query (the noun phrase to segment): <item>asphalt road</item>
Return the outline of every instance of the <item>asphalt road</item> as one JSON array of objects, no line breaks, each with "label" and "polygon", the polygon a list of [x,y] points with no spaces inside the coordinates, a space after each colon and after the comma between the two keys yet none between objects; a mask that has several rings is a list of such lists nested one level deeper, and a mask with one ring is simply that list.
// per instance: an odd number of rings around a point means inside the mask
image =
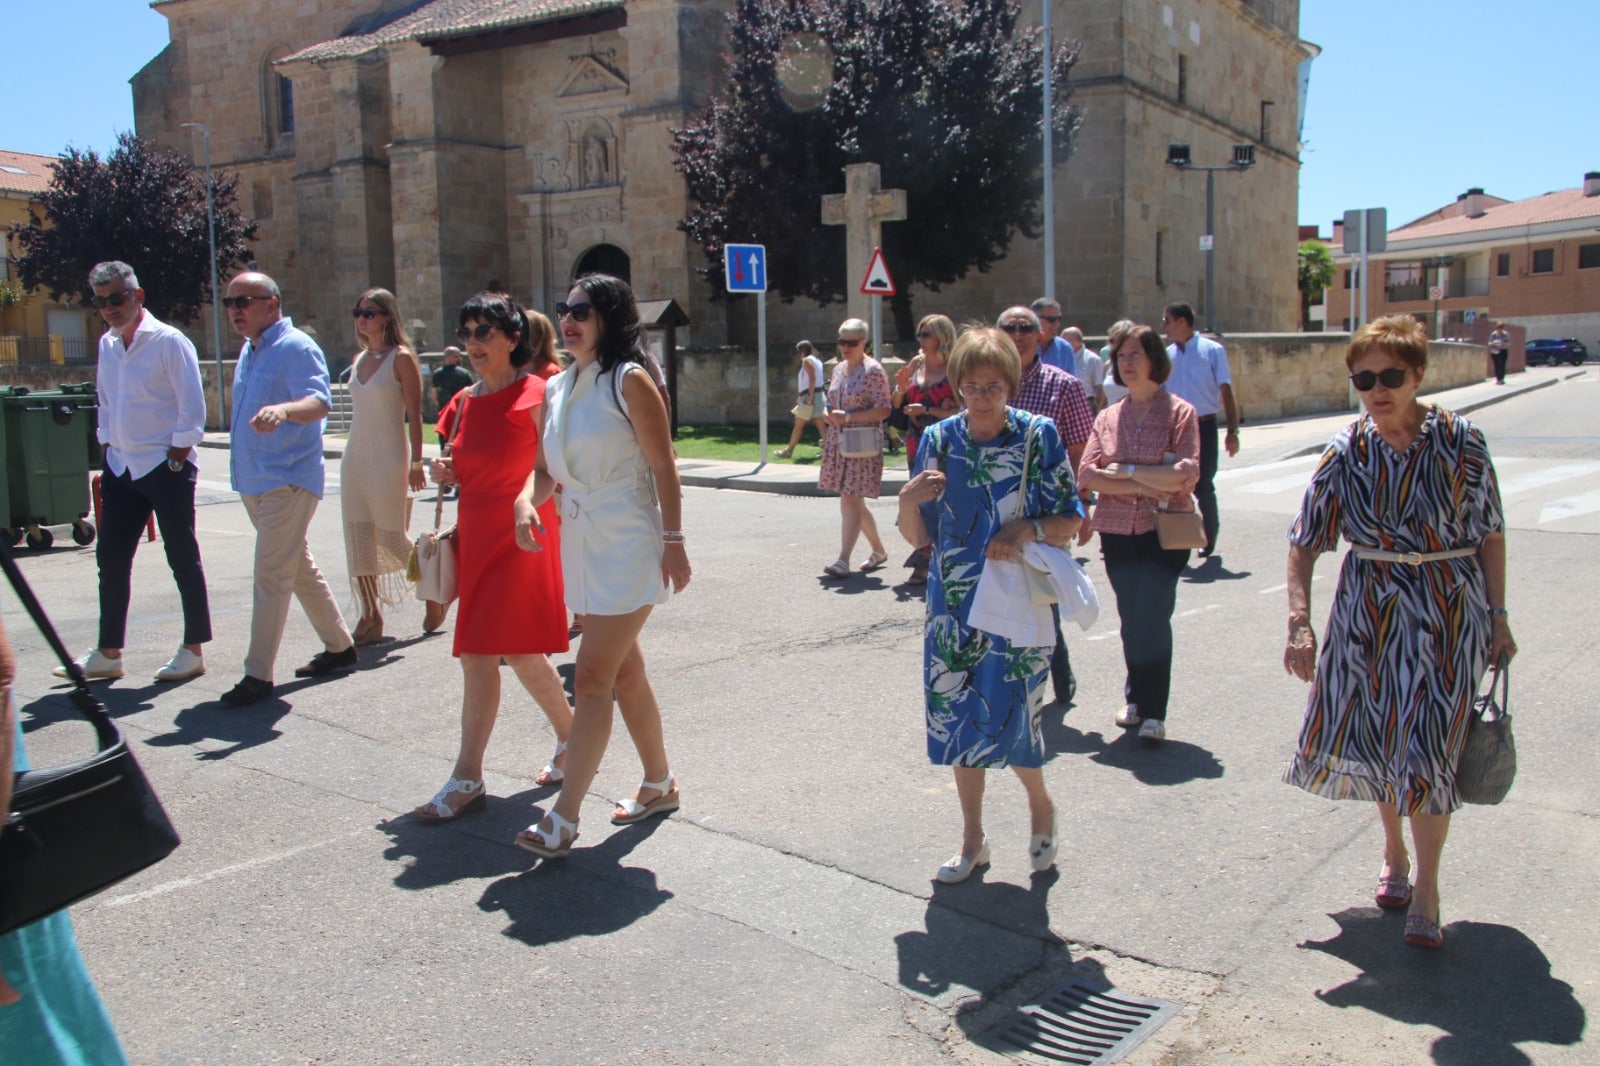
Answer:
[{"label": "asphalt road", "polygon": [[[1284,438],[1225,464],[1221,558],[1188,573],[1179,590],[1174,703],[1166,746],[1145,750],[1111,725],[1122,682],[1116,617],[1096,552],[1083,552],[1108,601],[1096,626],[1068,635],[1081,684],[1076,706],[1047,710],[1048,782],[1059,805],[1064,842],[1058,876],[1030,878],[1022,789],[998,773],[988,793],[993,869],[963,886],[934,886],[930,876],[959,840],[958,808],[948,771],[926,764],[919,685],[922,601],[896,570],[829,584],[818,573],[835,553],[838,511],[831,500],[690,488],[685,509],[695,583],[651,620],[644,639],[686,805],[676,817],[618,831],[605,821],[611,799],[629,792],[640,770],[620,727],[594,787],[573,858],[541,867],[510,840],[554,795],[531,784],[553,743],[542,717],[510,680],[490,756],[488,812],[445,827],[418,826],[401,817],[442,783],[454,752],[460,681],[445,635],[420,637],[420,604],[391,616],[388,639],[346,677],[280,686],[281,700],[237,712],[215,701],[239,676],[249,617],[250,529],[216,452],[204,457],[209,502],[199,513],[217,632],[205,678],[168,688],[133,677],[101,687],[186,839],[169,860],[74,910],[82,948],[136,1063],[923,1063],[1000,1061],[975,1041],[1054,984],[1073,976],[1183,1006],[1125,1061],[1137,1063],[1591,1063],[1586,1012],[1600,1005],[1597,724],[1589,696],[1600,684],[1591,648],[1600,528],[1600,385],[1589,371],[1476,413],[1497,458],[1510,521],[1510,606],[1521,653],[1512,679],[1521,773],[1504,806],[1466,809],[1453,824],[1443,884],[1447,950],[1425,954],[1400,943],[1402,921],[1371,906],[1382,840],[1370,808],[1323,801],[1280,784],[1306,692],[1282,671],[1284,532],[1313,461]],[[21,662],[16,696],[36,766],[87,750],[87,728],[72,725],[46,650],[7,591],[4,614]],[[96,609],[93,551],[66,547],[22,558],[72,648],[93,641]],[[138,557],[128,664],[145,677],[169,656],[180,631],[177,599],[156,544]],[[328,496],[313,526],[313,552],[345,593],[337,496]],[[292,612],[279,678],[319,649],[309,625]],[[1337,565],[1320,563],[1313,609],[1325,613]],[[874,510],[892,534],[892,500]]]}]

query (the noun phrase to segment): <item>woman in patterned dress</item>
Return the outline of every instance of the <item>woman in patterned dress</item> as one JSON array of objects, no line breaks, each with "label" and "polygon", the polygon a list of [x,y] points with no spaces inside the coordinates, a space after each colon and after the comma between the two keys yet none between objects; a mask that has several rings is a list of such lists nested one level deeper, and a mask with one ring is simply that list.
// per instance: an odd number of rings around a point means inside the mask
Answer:
[{"label": "woman in patterned dress", "polygon": [[399,607],[408,590],[404,576],[411,546],[408,533],[409,491],[419,491],[427,484],[422,462],[421,377],[419,362],[402,325],[395,296],[386,289],[374,288],[362,294],[353,311],[354,327],[363,348],[354,361],[348,381],[354,414],[341,464],[341,503],[349,577],[360,611],[360,620],[351,635],[357,647],[375,644],[383,637],[383,606]]},{"label": "woman in patterned dress", "polygon": [[[1410,315],[1369,322],[1352,339],[1345,361],[1367,414],[1338,435],[1325,450],[1289,534],[1287,671],[1312,684],[1298,748],[1284,780],[1321,796],[1376,802],[1386,845],[1375,900],[1381,908],[1409,908],[1404,940],[1420,947],[1441,948],[1438,873],[1451,813],[1460,806],[1455,777],[1476,692],[1489,663],[1516,655],[1505,606],[1505,547],[1499,490],[1483,433],[1460,416],[1416,400],[1429,352],[1426,333]],[[1343,536],[1352,546],[1343,563],[1320,656],[1310,618],[1310,586],[1315,559]],[[1409,818],[1416,861],[1414,885],[1401,819]]]},{"label": "woman in patterned dress", "polygon": [[[908,427],[906,442],[908,467],[914,467],[916,451],[924,430],[929,426],[957,412],[959,408],[948,375],[948,358],[956,339],[955,325],[946,315],[932,313],[919,322],[916,333],[920,348],[919,355],[896,373],[897,394],[894,402],[897,407],[903,396]],[[912,572],[908,580],[910,584],[926,584],[931,547],[923,544],[904,563]]]},{"label": "woman in patterned dress", "polygon": [[1021,364],[1013,342],[1000,330],[981,328],[966,331],[953,347],[948,373],[967,410],[930,427],[924,432],[912,477],[899,495],[898,527],[909,544],[934,546],[928,586],[924,660],[928,748],[932,763],[952,766],[963,817],[962,849],[936,872],[940,882],[957,883],[991,860],[981,818],[986,769],[1011,767],[1027,791],[1031,818],[1030,860],[1034,871],[1048,870],[1056,856],[1055,807],[1044,785],[1041,715],[1052,647],[1014,647],[1006,639],[967,626],[975,587],[988,559],[1014,559],[1029,540],[1069,545],[1083,516],[1066,450],[1052,421],[1009,406],[1020,385]]},{"label": "woman in patterned dress", "polygon": [[866,500],[880,495],[883,466],[882,452],[867,457],[846,458],[841,453],[842,431],[845,426],[871,426],[878,429],[892,411],[889,381],[881,363],[866,355],[865,347],[870,327],[860,319],[847,319],[838,329],[839,358],[829,388],[828,425],[818,483],[820,490],[840,493],[842,525],[840,557],[823,568],[824,575],[841,579],[851,573],[850,557],[860,536],[864,533],[872,550],[860,571],[864,573],[880,569],[887,561],[887,554]]},{"label": "woman in patterned dress", "polygon": [[1114,718],[1117,726],[1139,728],[1139,737],[1151,745],[1165,741],[1174,643],[1171,622],[1175,608],[1178,580],[1189,559],[1188,550],[1163,548],[1156,530],[1158,509],[1194,511],[1192,492],[1199,478],[1199,425],[1194,407],[1162,387],[1171,372],[1171,360],[1158,334],[1149,326],[1132,325],[1112,335],[1114,382],[1128,390],[1124,400],[1099,412],[1085,446],[1078,476],[1083,486],[1099,493],[1099,502],[1090,523],[1100,537],[1107,575],[1116,597],[1126,671],[1124,709]]}]

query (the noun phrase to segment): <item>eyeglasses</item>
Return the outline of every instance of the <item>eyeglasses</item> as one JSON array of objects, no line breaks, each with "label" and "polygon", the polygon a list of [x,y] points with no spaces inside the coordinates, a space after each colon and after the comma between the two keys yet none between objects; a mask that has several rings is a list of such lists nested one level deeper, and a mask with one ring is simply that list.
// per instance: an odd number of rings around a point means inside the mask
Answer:
[{"label": "eyeglasses", "polygon": [[376,308],[361,308],[357,307],[352,313],[353,317],[366,320],[370,320],[384,313]]},{"label": "eyeglasses", "polygon": [[1062,315],[1052,315],[1040,314],[1039,317],[1043,322],[1054,323],[1059,323],[1062,319]]},{"label": "eyeglasses", "polygon": [[234,309],[245,310],[252,302],[273,299],[271,295],[242,295],[233,297],[225,297],[220,300],[221,305],[227,309]]},{"label": "eyeglasses", "polygon": [[1409,371],[1403,368],[1391,367],[1380,372],[1362,371],[1351,374],[1349,380],[1357,391],[1364,392],[1372,390],[1377,383],[1381,382],[1386,389],[1397,389],[1405,383],[1409,375]]},{"label": "eyeglasses", "polygon": [[1003,331],[1009,334],[1031,334],[1037,332],[1039,327],[1030,322],[1015,322],[1005,324],[1000,327]]},{"label": "eyeglasses", "polygon": [[959,390],[962,396],[970,400],[981,396],[993,399],[1003,397],[1006,393],[1007,387],[1004,382],[992,382],[981,386],[970,382],[961,384]]},{"label": "eyeglasses", "polygon": [[103,296],[94,294],[88,301],[97,309],[102,309],[109,304],[113,307],[120,307],[126,302],[134,297],[136,290],[126,289]]},{"label": "eyeglasses", "polygon": [[481,322],[474,327],[461,326],[456,331],[456,336],[461,342],[465,343],[474,338],[481,343],[487,341],[496,328],[493,324]]},{"label": "eyeglasses", "polygon": [[554,306],[558,317],[570,317],[574,321],[578,323],[586,322],[593,311],[593,303],[581,302],[570,305],[564,302],[559,302]]},{"label": "eyeglasses", "polygon": [[864,338],[839,338],[837,341],[838,346],[852,348],[861,346],[865,343]]},{"label": "eyeglasses", "polygon": [[934,332],[927,330],[920,330],[914,335],[919,339],[927,339],[935,336]]}]

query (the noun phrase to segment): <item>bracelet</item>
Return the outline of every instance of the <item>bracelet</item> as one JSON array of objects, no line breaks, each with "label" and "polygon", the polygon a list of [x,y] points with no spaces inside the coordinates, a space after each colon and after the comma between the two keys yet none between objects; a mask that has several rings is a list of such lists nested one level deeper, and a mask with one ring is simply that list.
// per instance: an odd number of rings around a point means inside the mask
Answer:
[{"label": "bracelet", "polygon": [[663,530],[661,535],[663,544],[682,544],[686,543],[686,538],[683,530]]},{"label": "bracelet", "polygon": [[424,469],[424,464],[422,460],[412,460],[409,465],[409,469],[415,471],[420,471]]},{"label": "bracelet", "polygon": [[1491,608],[1488,613],[1491,618],[1498,617],[1508,617],[1509,611],[1503,607],[1498,608]]}]

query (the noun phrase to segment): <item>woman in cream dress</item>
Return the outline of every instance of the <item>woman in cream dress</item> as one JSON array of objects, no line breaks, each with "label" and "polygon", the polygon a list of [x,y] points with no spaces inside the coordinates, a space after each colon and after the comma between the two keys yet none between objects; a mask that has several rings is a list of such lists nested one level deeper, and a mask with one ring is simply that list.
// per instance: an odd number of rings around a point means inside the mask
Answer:
[{"label": "woman in cream dress", "polygon": [[360,609],[360,621],[351,634],[357,646],[376,644],[383,636],[382,606],[398,607],[408,592],[404,574],[411,547],[408,531],[409,491],[421,490],[426,484],[422,461],[421,375],[418,360],[403,329],[395,296],[377,287],[361,295],[353,311],[355,329],[363,347],[354,362],[348,381],[354,414],[341,464],[341,501],[349,578]]},{"label": "woman in cream dress", "polygon": [[637,304],[627,283],[605,274],[580,277],[556,310],[564,344],[575,361],[548,384],[538,462],[515,506],[518,542],[531,551],[536,537],[534,510],[561,484],[562,566],[567,607],[582,621],[583,635],[575,666],[575,709],[560,796],[544,819],[517,835],[518,845],[546,859],[567,855],[577,835],[581,803],[596,774],[611,734],[613,695],[643,765],[643,782],[612,814],[611,823],[623,826],[678,809],[680,795],[666,755],[660,712],[637,639],[654,606],[688,585],[690,573],[681,518],[681,492],[674,460],[666,405],[645,368]]}]

